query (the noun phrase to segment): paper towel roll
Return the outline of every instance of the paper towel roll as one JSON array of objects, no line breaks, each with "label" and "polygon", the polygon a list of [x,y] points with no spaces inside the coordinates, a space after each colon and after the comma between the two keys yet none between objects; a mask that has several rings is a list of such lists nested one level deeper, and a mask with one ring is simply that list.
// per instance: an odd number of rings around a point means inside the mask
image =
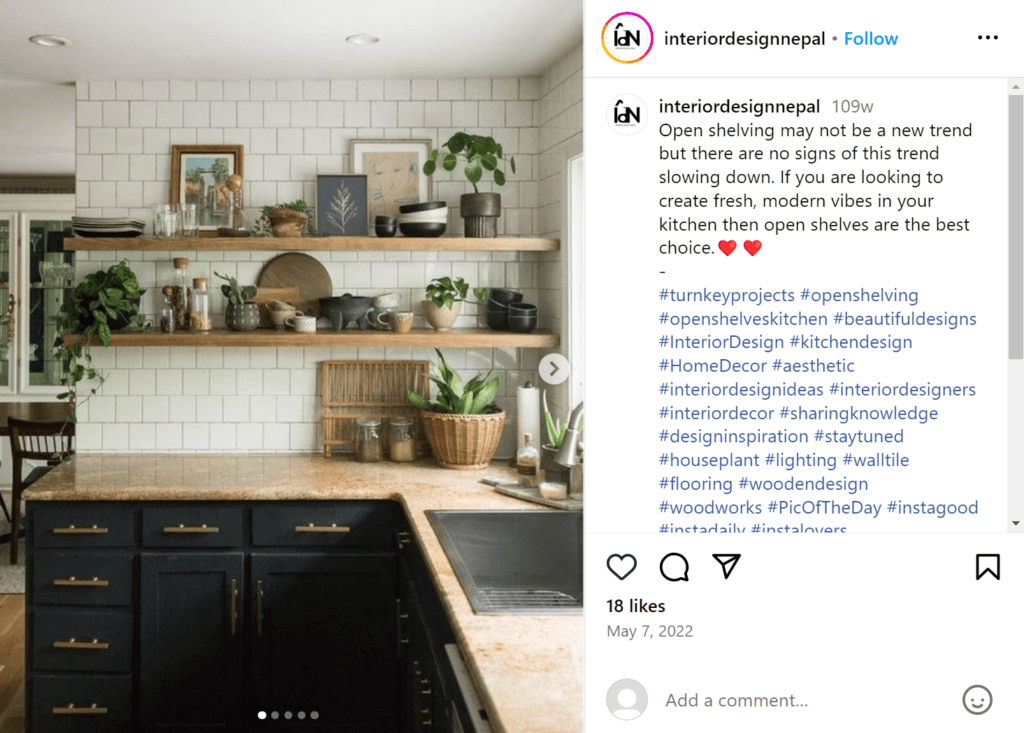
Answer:
[{"label": "paper towel roll", "polygon": [[533,436],[533,445],[539,450],[542,445],[547,442],[547,436],[541,432],[540,397],[540,389],[532,387],[528,381],[526,386],[517,388],[517,450],[523,446],[525,442],[524,436],[528,433]]}]

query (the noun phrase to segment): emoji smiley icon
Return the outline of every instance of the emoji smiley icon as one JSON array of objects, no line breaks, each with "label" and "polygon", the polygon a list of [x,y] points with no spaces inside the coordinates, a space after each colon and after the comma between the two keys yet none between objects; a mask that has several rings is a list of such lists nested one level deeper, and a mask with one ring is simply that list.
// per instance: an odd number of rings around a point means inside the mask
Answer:
[{"label": "emoji smiley icon", "polygon": [[963,696],[963,705],[968,712],[975,715],[980,715],[988,712],[992,704],[992,694],[985,686],[979,685],[974,685],[967,689]]}]

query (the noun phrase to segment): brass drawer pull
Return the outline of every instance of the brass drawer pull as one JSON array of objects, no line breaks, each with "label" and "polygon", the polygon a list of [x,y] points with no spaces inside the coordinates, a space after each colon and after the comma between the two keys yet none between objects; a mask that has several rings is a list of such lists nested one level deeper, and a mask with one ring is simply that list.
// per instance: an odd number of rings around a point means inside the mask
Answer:
[{"label": "brass drawer pull", "polygon": [[199,526],[187,526],[183,524],[175,526],[165,526],[162,531],[166,534],[206,534],[219,533],[219,527],[203,524]]},{"label": "brass drawer pull", "polygon": [[235,637],[237,630],[238,613],[237,606],[238,592],[237,581],[236,579],[232,579],[230,585],[230,608],[229,615],[231,635]]},{"label": "brass drawer pull", "polygon": [[57,578],[53,579],[53,586],[58,587],[108,587],[110,583],[108,580],[100,579],[95,576],[90,579],[79,579],[72,575],[65,579]]},{"label": "brass drawer pull", "polygon": [[108,642],[101,642],[94,638],[91,642],[80,642],[73,637],[66,641],[57,640],[53,642],[53,649],[89,650],[108,650],[110,646]]},{"label": "brass drawer pull", "polygon": [[52,528],[52,533],[58,535],[83,535],[108,534],[110,530],[106,527],[100,527],[96,525],[91,525],[91,527],[80,527],[72,524],[65,527],[56,527]]},{"label": "brass drawer pull", "polygon": [[52,715],[103,715],[108,713],[107,707],[100,707],[96,702],[87,707],[77,707],[74,703],[70,703],[65,707],[54,707],[52,710]]},{"label": "brass drawer pull", "polygon": [[307,525],[299,525],[294,528],[297,533],[346,533],[350,532],[350,528],[346,526],[339,526],[335,523],[333,523],[329,526],[318,526],[311,523]]}]

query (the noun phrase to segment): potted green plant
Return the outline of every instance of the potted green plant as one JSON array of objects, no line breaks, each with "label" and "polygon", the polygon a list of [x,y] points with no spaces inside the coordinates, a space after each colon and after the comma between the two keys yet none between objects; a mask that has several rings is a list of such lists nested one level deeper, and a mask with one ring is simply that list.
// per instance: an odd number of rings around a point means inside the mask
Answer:
[{"label": "potted green plant", "polygon": [[506,413],[494,403],[499,387],[499,378],[490,379],[490,371],[485,375],[477,374],[466,382],[447,364],[440,350],[435,349],[438,359],[434,374],[430,377],[439,390],[436,400],[431,402],[418,392],[410,390],[407,394],[410,403],[421,409],[421,420],[426,438],[441,466],[447,468],[471,470],[484,468],[490,463],[502,434]]},{"label": "potted green plant", "polygon": [[280,204],[272,207],[266,205],[263,209],[263,214],[269,222],[270,227],[275,237],[302,237],[305,231],[308,215],[306,202],[300,198],[292,202]]},{"label": "potted green plant", "polygon": [[[95,394],[105,379],[105,373],[93,366],[89,341],[82,345],[66,346],[63,339],[66,334],[77,329],[85,336],[96,336],[104,347],[109,346],[112,332],[130,325],[144,327],[145,321],[139,307],[144,290],[139,285],[137,277],[124,259],[106,270],[101,270],[85,276],[74,289],[66,293],[56,324],[57,337],[53,348],[54,357],[63,367],[62,381],[69,390],[58,395],[58,399],[70,399],[72,405],[77,404],[77,385],[84,380],[92,380],[91,394]],[[73,411],[68,421],[75,422],[75,416]]]},{"label": "potted green plant", "polygon": [[225,321],[229,329],[240,331],[248,331],[255,330],[259,325],[260,317],[258,304],[245,302],[255,296],[257,291],[255,286],[240,287],[236,278],[223,275],[215,272],[216,276],[228,282],[220,287],[222,292],[229,301],[225,312]]},{"label": "potted green plant", "polygon": [[564,421],[553,417],[550,411],[546,397],[546,389],[542,393],[542,400],[545,426],[548,436],[549,442],[542,445],[541,450],[541,464],[548,481],[563,483],[569,486],[571,476],[569,467],[562,466],[555,461],[555,456],[562,444],[569,424],[570,410],[567,409]]},{"label": "potted green plant", "polygon": [[[446,276],[441,278],[435,278],[427,285],[425,290],[427,298],[422,301],[423,314],[429,323],[438,331],[449,331],[460,311],[462,302],[466,302],[466,296],[469,290],[469,286],[463,278],[459,277],[455,279]],[[486,299],[486,288],[476,288],[472,291],[478,300]]]},{"label": "potted green plant", "polygon": [[[477,185],[483,177],[485,171],[490,172],[496,185],[503,186],[507,177],[499,165],[504,159],[502,146],[492,137],[459,132],[452,135],[442,146],[449,151],[441,159],[441,167],[448,172],[455,170],[462,158],[465,163],[463,172],[467,180],[473,185],[474,193],[462,195],[460,199],[460,214],[464,220],[465,237],[485,237],[492,238],[497,236],[497,219],[500,215],[501,200],[499,193],[480,192]],[[440,149],[432,150],[423,167],[424,174],[429,176],[436,172]],[[508,156],[508,166],[512,173],[516,171],[514,157]]]}]

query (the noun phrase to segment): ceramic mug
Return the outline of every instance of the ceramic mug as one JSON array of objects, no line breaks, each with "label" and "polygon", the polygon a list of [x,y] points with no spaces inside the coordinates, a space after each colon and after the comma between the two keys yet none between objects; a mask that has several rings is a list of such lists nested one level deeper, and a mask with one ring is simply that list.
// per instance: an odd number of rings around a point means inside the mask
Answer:
[{"label": "ceramic mug", "polygon": [[316,331],[316,317],[297,315],[286,319],[285,324],[293,328],[297,333],[310,333]]},{"label": "ceramic mug", "polygon": [[287,319],[304,316],[303,312],[292,309],[285,309],[283,310],[273,310],[269,311],[272,323],[275,329],[279,331],[285,331]]},{"label": "ceramic mug", "polygon": [[391,312],[386,314],[387,321],[393,331],[397,333],[407,333],[412,328],[413,320],[413,312]]}]

